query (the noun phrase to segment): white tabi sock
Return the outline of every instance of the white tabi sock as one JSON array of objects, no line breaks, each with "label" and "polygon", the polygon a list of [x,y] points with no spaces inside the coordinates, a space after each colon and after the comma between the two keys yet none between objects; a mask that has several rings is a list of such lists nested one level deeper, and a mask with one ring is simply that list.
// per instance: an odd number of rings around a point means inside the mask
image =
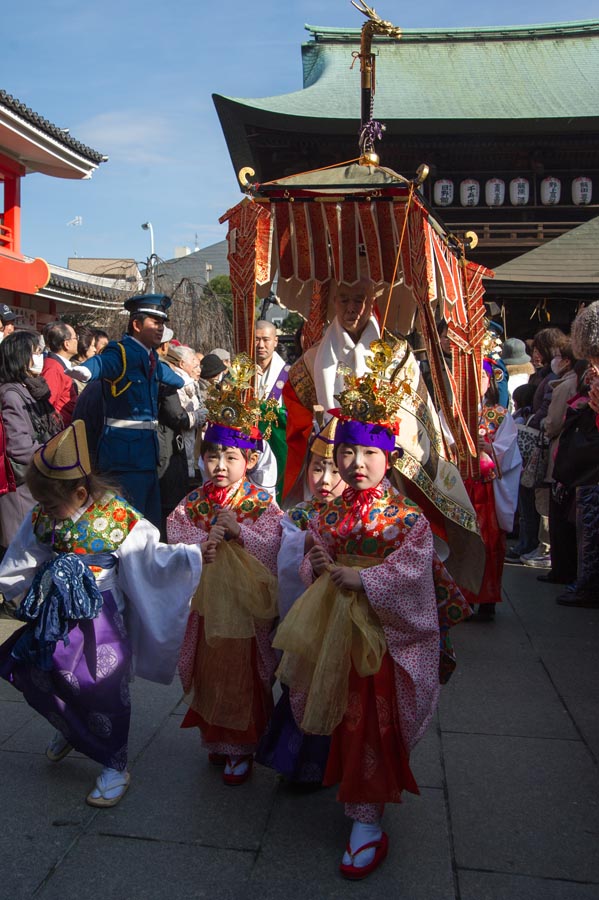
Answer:
[{"label": "white tabi sock", "polygon": [[248,770],[250,762],[250,758],[234,757],[228,757],[224,772],[227,776],[233,774],[240,777],[246,774]]},{"label": "white tabi sock", "polygon": [[[382,833],[380,822],[376,824],[370,824],[354,821],[349,843],[352,853],[356,853],[359,848],[373,841],[380,840]],[[354,858],[353,865],[357,868],[361,868],[369,864],[374,858],[376,848],[370,848]],[[346,851],[341,862],[345,865],[352,865],[352,859]]]}]

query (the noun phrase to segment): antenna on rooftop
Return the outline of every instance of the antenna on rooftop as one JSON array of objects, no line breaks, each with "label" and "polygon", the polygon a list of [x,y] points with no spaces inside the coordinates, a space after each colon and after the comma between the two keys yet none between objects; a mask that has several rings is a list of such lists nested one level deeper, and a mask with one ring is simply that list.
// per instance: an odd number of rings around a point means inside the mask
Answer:
[{"label": "antenna on rooftop", "polygon": [[[73,219],[66,223],[67,227],[71,226],[75,227],[82,226],[83,220],[81,216],[77,215]],[[75,244],[75,240],[74,242],[73,253],[73,257],[77,258],[78,256],[77,250]]]}]

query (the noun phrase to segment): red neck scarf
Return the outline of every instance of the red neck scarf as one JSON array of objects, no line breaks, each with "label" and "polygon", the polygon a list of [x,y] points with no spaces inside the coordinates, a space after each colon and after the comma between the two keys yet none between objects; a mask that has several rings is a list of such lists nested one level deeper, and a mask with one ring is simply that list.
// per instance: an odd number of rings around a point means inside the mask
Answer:
[{"label": "red neck scarf", "polygon": [[218,487],[211,481],[206,482],[203,486],[204,495],[210,504],[215,507],[224,508],[227,503],[234,495],[241,484],[243,484],[244,478],[232,485],[222,487]]},{"label": "red neck scarf", "polygon": [[347,514],[338,526],[338,533],[345,538],[352,530],[358,521],[364,521],[364,517],[375,500],[380,499],[384,493],[384,489],[381,482],[378,486],[369,488],[364,490],[356,490],[352,487],[348,487],[343,491],[342,498],[347,505],[351,504],[351,507]]}]

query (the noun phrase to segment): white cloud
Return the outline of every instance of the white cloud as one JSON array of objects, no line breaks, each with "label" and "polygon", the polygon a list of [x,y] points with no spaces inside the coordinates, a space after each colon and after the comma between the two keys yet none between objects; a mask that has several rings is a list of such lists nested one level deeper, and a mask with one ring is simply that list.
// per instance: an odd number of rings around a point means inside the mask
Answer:
[{"label": "white cloud", "polygon": [[99,114],[79,124],[74,130],[79,140],[98,148],[112,160],[140,165],[150,165],[174,162],[174,155],[170,153],[171,145],[176,143],[171,124],[165,118],[152,114],[144,114],[139,111],[122,110]]}]

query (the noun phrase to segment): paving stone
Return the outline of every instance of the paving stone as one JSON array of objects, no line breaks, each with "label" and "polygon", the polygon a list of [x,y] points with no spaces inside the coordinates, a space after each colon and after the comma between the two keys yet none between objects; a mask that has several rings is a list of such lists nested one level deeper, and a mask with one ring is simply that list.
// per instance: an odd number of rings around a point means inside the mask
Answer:
[{"label": "paving stone", "polygon": [[599,857],[597,839],[599,831],[599,781],[596,769],[585,746],[579,742],[478,735],[444,734],[443,740],[449,797],[457,863],[460,867],[566,880],[599,882]]},{"label": "paving stone", "polygon": [[580,884],[575,882],[555,881],[543,878],[518,877],[486,872],[470,872],[458,871],[461,900],[599,900],[599,885]]},{"label": "paving stone", "polygon": [[103,810],[102,822],[95,822],[93,827],[117,834],[157,840],[184,840],[189,843],[203,844],[226,849],[257,850],[271,809],[277,778],[271,770],[256,766],[250,779],[244,785],[233,787],[222,784],[222,770],[208,764],[207,752],[201,748],[199,731],[195,729],[179,729],[180,717],[170,716],[166,726],[154,738],[151,744],[133,766],[131,786],[125,798],[116,808]]},{"label": "paving stone", "polygon": [[244,886],[254,859],[254,853],[224,850],[213,847],[207,849],[182,843],[139,840],[87,834],[77,844],[37,896],[42,900],[64,900],[69,897],[85,900],[161,900],[171,897],[180,900],[239,900],[246,895]]},{"label": "paving stone", "polygon": [[425,788],[419,797],[408,796],[402,805],[389,804],[385,809],[384,826],[390,841],[389,855],[383,865],[365,881],[350,884],[339,875],[338,866],[352,826],[344,814],[342,805],[335,801],[334,792],[328,791],[299,797],[279,788],[259,857],[251,875],[248,896],[265,900],[312,898],[334,900],[348,897],[365,898],[381,897],[432,900],[450,900],[447,890],[452,881],[449,845],[443,791]]},{"label": "paving stone", "polygon": [[593,634],[587,631],[584,638],[570,639],[568,652],[564,654],[564,643],[560,636],[555,634],[551,637],[535,638],[535,646],[541,654],[548,672],[556,688],[584,738],[591,748],[596,760],[599,760],[599,717],[597,713],[597,700],[599,696],[599,656]]},{"label": "paving stone", "polygon": [[439,728],[437,714],[434,717],[426,732],[413,751],[410,758],[410,764],[417,783],[420,788],[427,787],[435,787],[439,788],[443,786],[443,774],[441,762],[441,752]]},{"label": "paving stone", "polygon": [[[576,739],[578,735],[564,706],[551,683],[543,663],[530,647],[512,643],[506,648],[504,643],[498,647],[497,632],[487,631],[482,635],[474,631],[476,626],[465,626],[469,633],[455,641],[463,671],[456,671],[450,683],[441,692],[439,715],[442,731],[473,732],[492,734],[510,734],[519,736]],[[497,623],[490,628],[499,630],[501,626]]]},{"label": "paving stone", "polygon": [[11,739],[17,731],[29,722],[35,716],[35,712],[25,703],[15,703],[4,700],[0,700],[0,745]]},{"label": "paving stone", "polygon": [[85,797],[92,787],[95,775],[94,766],[85,760],[75,761],[68,766],[53,764],[36,756],[3,752],[0,785],[0,808],[2,812],[2,837],[0,841],[0,896],[17,900],[30,896],[64,854],[84,824],[93,817],[93,810],[85,804]]}]

